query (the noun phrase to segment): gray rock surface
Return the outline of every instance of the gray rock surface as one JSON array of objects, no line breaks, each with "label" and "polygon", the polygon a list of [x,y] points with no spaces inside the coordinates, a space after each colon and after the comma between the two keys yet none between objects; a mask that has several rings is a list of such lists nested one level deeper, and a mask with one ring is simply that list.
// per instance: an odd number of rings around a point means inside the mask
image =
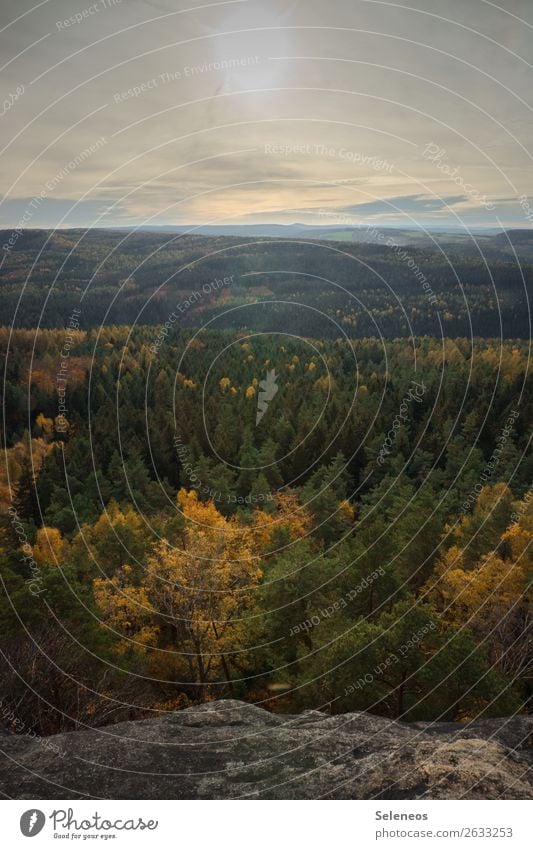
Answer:
[{"label": "gray rock surface", "polygon": [[294,716],[272,714],[252,705],[228,699],[151,719],[42,738],[4,735],[0,741],[0,791],[10,798],[76,798],[191,799],[199,798],[368,799],[533,799],[531,734],[533,718],[524,716],[478,721],[465,726],[449,723],[401,723],[362,713],[331,716],[311,710]]}]

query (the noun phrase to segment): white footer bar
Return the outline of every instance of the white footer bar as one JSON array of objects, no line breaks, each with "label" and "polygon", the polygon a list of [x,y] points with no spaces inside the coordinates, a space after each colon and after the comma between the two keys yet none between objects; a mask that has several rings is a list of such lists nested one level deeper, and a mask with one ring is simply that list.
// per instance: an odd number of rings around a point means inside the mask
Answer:
[{"label": "white footer bar", "polygon": [[533,845],[533,803],[526,801],[258,801],[225,801],[105,800],[101,801],[35,800],[6,800],[1,803],[2,843],[7,848],[22,846],[42,847],[68,845],[135,847],[219,849],[284,849],[298,846],[307,849],[365,849],[369,847],[421,849],[432,847],[471,847],[500,847],[504,849],[531,849]]}]

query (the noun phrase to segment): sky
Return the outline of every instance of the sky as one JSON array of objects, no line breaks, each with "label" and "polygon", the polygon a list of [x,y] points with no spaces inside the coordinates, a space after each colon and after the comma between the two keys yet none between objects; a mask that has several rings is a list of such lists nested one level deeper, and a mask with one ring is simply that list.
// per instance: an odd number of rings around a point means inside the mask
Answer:
[{"label": "sky", "polygon": [[533,226],[532,110],[533,10],[532,0],[411,0],[404,3],[379,0],[232,0],[207,3],[199,0],[98,0],[92,4],[86,0],[2,0],[0,15],[2,91],[0,113],[1,180],[0,227],[77,227],[289,223],[472,229]]}]

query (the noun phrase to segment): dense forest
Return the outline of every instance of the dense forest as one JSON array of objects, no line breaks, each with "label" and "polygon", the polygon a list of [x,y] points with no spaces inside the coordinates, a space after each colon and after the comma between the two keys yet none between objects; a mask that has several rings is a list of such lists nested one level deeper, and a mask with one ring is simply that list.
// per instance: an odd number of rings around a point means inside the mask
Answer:
[{"label": "dense forest", "polygon": [[104,230],[28,231],[0,231],[0,243],[3,247],[0,288],[0,324],[28,328],[65,326],[73,308],[81,308],[83,326],[164,324],[177,308],[181,326],[196,326],[215,321],[219,329],[253,328],[257,331],[284,331],[317,338],[380,336],[390,338],[429,335],[529,338],[531,329],[527,294],[533,278],[531,239],[511,242],[499,235],[465,245],[454,236],[446,243],[405,245],[404,231],[370,231],[367,236],[374,244],[323,240],[216,236]]},{"label": "dense forest", "polygon": [[[176,266],[176,246],[157,254],[156,266],[136,271],[136,256],[116,254],[76,319],[80,291],[100,261],[94,246],[67,263],[37,331],[42,302],[68,250],[71,236],[55,235],[24,298],[24,329],[0,329],[0,345],[6,362],[3,400],[6,461],[0,486],[2,509],[2,595],[0,619],[4,687],[3,722],[12,728],[14,719],[41,734],[144,716],[230,695],[285,713],[311,707],[333,712],[364,710],[409,720],[452,719],[526,711],[530,697],[530,542],[533,534],[532,463],[527,452],[532,409],[528,342],[519,338],[524,317],[512,307],[520,282],[507,266],[493,268],[505,278],[506,323],[517,328],[516,338],[442,337],[430,329],[434,310],[406,272],[395,277],[401,308],[416,302],[413,325],[428,332],[386,341],[362,331],[363,315],[339,324],[351,332],[321,333],[304,332],[286,304],[278,315],[246,326],[188,328],[194,317],[149,326],[176,304],[176,288],[144,312],[148,288],[162,285]],[[246,265],[282,268],[301,264],[312,303],[335,313],[335,302],[314,282],[337,260],[309,245],[255,244],[244,252],[225,238],[218,259],[212,239],[192,284],[243,274]],[[401,315],[370,281],[383,257],[366,270],[358,247],[356,287],[387,336],[403,336]],[[496,314],[480,266],[469,274],[471,317],[493,329]],[[433,290],[446,299],[452,328],[464,324],[462,301],[446,289],[450,279],[445,263],[428,256]],[[8,262],[4,318],[11,308],[25,260],[15,252]],[[293,275],[278,280],[275,296],[294,300]],[[110,302],[125,279],[127,295],[107,314]],[[196,248],[193,237],[180,248],[185,265]],[[244,282],[238,292],[243,301],[261,294]],[[117,236],[103,237],[100,251],[107,253]],[[104,315],[121,321],[98,326]]]}]

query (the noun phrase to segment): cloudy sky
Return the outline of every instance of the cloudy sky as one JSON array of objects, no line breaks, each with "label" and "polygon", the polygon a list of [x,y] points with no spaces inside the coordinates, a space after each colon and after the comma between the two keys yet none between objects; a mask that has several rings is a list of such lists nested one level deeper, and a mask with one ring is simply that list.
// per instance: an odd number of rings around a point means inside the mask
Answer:
[{"label": "cloudy sky", "polygon": [[237,0],[206,2],[199,0],[96,0],[2,0],[0,25],[2,80],[1,132],[2,182],[0,226],[86,226],[231,223],[386,224],[432,227],[531,226],[533,202],[532,129],[533,3],[527,0],[423,0]]}]

